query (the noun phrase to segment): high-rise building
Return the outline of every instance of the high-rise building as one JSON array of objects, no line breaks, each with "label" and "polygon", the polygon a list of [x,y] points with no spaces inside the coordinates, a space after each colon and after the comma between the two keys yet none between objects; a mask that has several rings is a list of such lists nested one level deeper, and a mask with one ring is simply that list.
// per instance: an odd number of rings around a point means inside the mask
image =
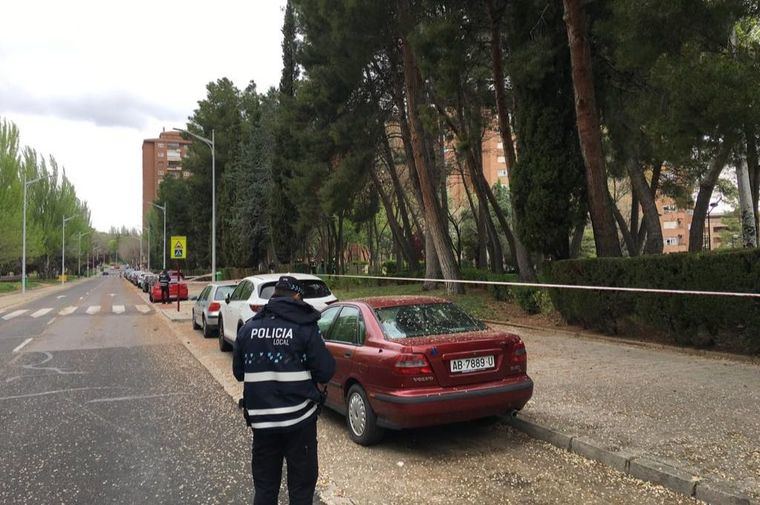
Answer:
[{"label": "high-rise building", "polygon": [[186,178],[190,176],[190,172],[183,170],[182,163],[187,154],[187,148],[193,142],[183,139],[179,132],[173,131],[162,131],[158,138],[144,139],[142,147],[143,183],[142,200],[143,218],[144,222],[153,202],[157,199],[159,186],[164,177]]}]

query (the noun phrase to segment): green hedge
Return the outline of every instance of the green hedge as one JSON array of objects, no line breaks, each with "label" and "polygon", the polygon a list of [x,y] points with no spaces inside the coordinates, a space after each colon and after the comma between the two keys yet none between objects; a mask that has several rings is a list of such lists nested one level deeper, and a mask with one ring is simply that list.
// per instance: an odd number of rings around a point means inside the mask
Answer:
[{"label": "green hedge", "polygon": [[[702,347],[714,346],[724,349],[753,354],[760,354],[760,299],[690,295],[608,292],[565,289],[551,289],[550,294],[554,306],[569,323],[597,329],[610,334],[650,335],[669,338],[678,344]],[[692,254],[686,253],[628,258],[601,258],[559,261],[546,268],[550,282],[561,284],[715,291],[748,292],[757,293],[760,288],[760,249]]]}]

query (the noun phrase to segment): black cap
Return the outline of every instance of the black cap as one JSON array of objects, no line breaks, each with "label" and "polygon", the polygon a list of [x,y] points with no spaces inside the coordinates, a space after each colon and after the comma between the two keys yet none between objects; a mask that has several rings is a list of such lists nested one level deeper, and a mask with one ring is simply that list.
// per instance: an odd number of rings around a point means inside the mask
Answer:
[{"label": "black cap", "polygon": [[303,296],[305,291],[303,285],[295,277],[289,276],[281,276],[275,286],[275,290],[282,290],[291,292],[299,294]]}]

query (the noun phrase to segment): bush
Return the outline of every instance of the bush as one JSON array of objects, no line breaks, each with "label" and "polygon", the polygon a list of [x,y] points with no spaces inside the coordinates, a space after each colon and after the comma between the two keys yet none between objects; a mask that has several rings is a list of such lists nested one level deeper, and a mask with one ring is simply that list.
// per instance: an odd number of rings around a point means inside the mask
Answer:
[{"label": "bush", "polygon": [[[550,293],[553,304],[568,322],[598,329],[609,334],[628,332],[665,336],[680,344],[702,347],[716,346],[730,350],[753,354],[760,353],[760,303],[759,299],[710,296],[553,289]],[[630,258],[601,258],[559,261],[550,265],[546,270],[551,282],[560,284],[609,286],[708,291],[758,292],[760,284],[760,249],[692,254],[686,253]]]}]

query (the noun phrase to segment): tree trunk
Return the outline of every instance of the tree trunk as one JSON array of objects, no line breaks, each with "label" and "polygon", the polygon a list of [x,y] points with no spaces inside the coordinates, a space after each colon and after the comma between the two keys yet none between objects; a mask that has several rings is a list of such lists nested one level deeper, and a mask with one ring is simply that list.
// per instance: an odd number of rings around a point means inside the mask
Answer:
[{"label": "tree trunk", "polygon": [[580,255],[586,223],[585,221],[577,224],[574,230],[571,238],[570,249],[570,258],[572,259],[576,258]]},{"label": "tree trunk", "polygon": [[[434,240],[431,232],[426,227],[425,232],[425,273],[424,277],[427,279],[439,279],[442,277],[440,264],[436,250]],[[422,286],[422,290],[427,291],[436,289],[437,283],[433,281],[425,281]]]},{"label": "tree trunk", "polygon": [[734,143],[732,138],[726,138],[723,141],[707,173],[703,178],[699,185],[699,189],[693,212],[692,221],[689,236],[689,252],[702,252],[703,246],[705,220],[714,188],[722,171],[726,164]]},{"label": "tree trunk", "polygon": [[755,226],[757,233],[757,243],[760,243],[760,213],[758,213],[758,202],[760,195],[760,165],[758,162],[758,153],[754,127],[749,127],[745,130],[747,145],[747,161],[749,173],[749,179],[751,195],[751,205],[753,210],[755,221]]},{"label": "tree trunk", "polygon": [[[663,251],[663,239],[660,220],[655,200],[655,196],[645,178],[642,167],[638,162],[631,160],[628,164],[628,172],[631,182],[633,192],[636,198],[640,203],[643,214],[642,223],[646,230],[646,242],[643,250],[644,254],[661,254]],[[631,233],[636,233],[640,237],[638,233],[638,226],[631,225]],[[642,237],[636,241],[638,247],[640,247]],[[654,177],[654,172],[653,177],[652,185],[656,188]]]},{"label": "tree trunk", "polygon": [[740,156],[736,164],[736,171],[739,201],[739,205],[742,235],[742,244],[744,248],[752,248],[757,247],[757,231],[755,225],[755,214],[752,207],[752,198],[747,161],[745,157]]},{"label": "tree trunk", "polygon": [[[411,241],[413,235],[403,189],[394,162],[392,150],[388,141],[387,135],[385,135],[383,141],[383,149],[387,167],[390,175],[394,190],[396,194],[397,204],[402,221],[405,239]],[[414,265],[410,265],[413,270],[417,268],[417,259],[416,254],[413,258]]]},{"label": "tree trunk", "polygon": [[[502,140],[506,163],[508,170],[512,170],[516,163],[516,154],[512,138],[512,134],[506,102],[506,93],[504,81],[503,58],[501,43],[501,19],[503,12],[496,10],[493,0],[486,0],[486,6],[490,20],[491,32],[491,58],[500,135]],[[512,254],[516,261],[520,280],[527,282],[535,281],[536,275],[531,262],[529,252],[515,232],[513,239],[509,242]],[[512,208],[512,228],[518,229],[517,214],[514,208],[514,199],[510,197],[510,204]],[[497,218],[504,229],[507,220],[500,216],[500,209],[496,206]]]},{"label": "tree trunk", "polygon": [[582,0],[563,0],[565,12],[564,20],[566,25],[570,52],[578,134],[586,171],[589,207],[596,246],[598,256],[621,256],[621,251],[607,189],[607,177],[602,145],[600,125],[596,105],[591,60],[591,52]]},{"label": "tree trunk", "polygon": [[635,257],[638,253],[634,238],[620,210],[613,200],[612,196],[609,194],[610,204],[613,211],[613,214],[619,230],[622,236],[630,257]]},{"label": "tree trunk", "polygon": [[[431,170],[425,155],[424,134],[418,110],[419,84],[419,73],[415,53],[403,33],[399,38],[404,64],[404,76],[407,104],[407,115],[409,122],[413,153],[422,195],[425,219],[443,275],[449,280],[459,280],[461,276],[447,236],[448,232],[440,212],[440,205],[437,200],[434,184],[431,178]],[[404,18],[402,24],[409,27],[409,0],[399,0],[400,15]],[[449,294],[464,293],[463,285],[458,283],[447,283],[446,287]]]},{"label": "tree trunk", "polygon": [[373,183],[379,195],[384,208],[394,241],[398,244],[405,260],[412,270],[416,270],[417,266],[416,255],[410,241],[404,235],[403,231],[396,218],[391,200],[384,188],[374,168],[369,171]]}]

